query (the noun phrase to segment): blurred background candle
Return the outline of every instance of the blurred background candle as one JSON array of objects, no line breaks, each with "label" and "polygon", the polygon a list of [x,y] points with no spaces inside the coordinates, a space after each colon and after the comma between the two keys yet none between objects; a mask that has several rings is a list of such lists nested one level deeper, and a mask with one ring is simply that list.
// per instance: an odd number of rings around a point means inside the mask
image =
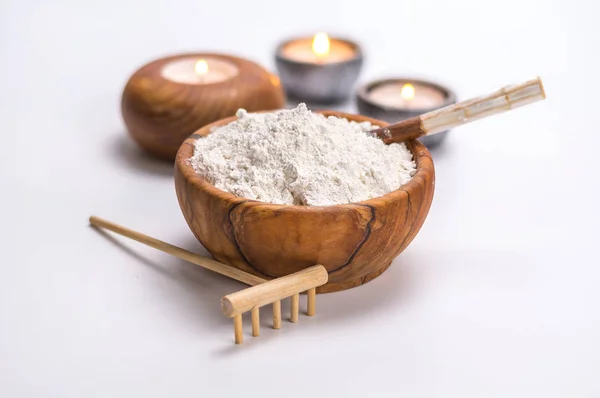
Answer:
[{"label": "blurred background candle", "polygon": [[[398,122],[408,118],[420,115],[451,104],[456,103],[456,96],[450,89],[435,83],[417,79],[401,78],[391,78],[371,82],[359,88],[356,99],[359,113],[391,123]],[[421,138],[421,141],[431,148],[440,144],[446,138],[448,131]]]},{"label": "blurred background candle", "polygon": [[207,57],[203,59],[199,59],[195,57],[178,59],[168,63],[162,68],[161,73],[162,77],[174,82],[184,84],[210,84],[224,81],[234,77],[239,73],[239,69],[232,63],[227,61],[214,58]]},{"label": "blurred background candle", "polygon": [[445,93],[439,89],[428,85],[417,83],[389,82],[391,83],[382,84],[371,89],[367,95],[374,102],[393,108],[414,110],[439,108],[445,103],[446,97]]},{"label": "blurred background candle", "polygon": [[240,107],[252,112],[277,109],[285,106],[285,96],[277,76],[271,73],[252,61],[230,55],[213,53],[194,53],[170,56],[153,61],[141,67],[131,76],[124,89],[121,104],[123,118],[130,135],[140,147],[157,157],[172,161],[183,141],[191,134],[208,123],[233,115]]},{"label": "blurred background candle", "polygon": [[278,71],[284,88],[288,96],[294,101],[322,103],[335,103],[344,101],[350,97],[354,85],[362,67],[363,57],[361,48],[358,44],[349,40],[338,38],[330,38],[326,33],[317,33],[314,37],[293,39],[284,42],[278,46],[275,57]]},{"label": "blurred background candle", "polygon": [[318,33],[311,39],[300,39],[288,42],[282,49],[282,55],[287,58],[295,61],[322,64],[323,63],[331,63],[347,61],[355,57],[356,53],[355,47],[350,43],[344,40],[332,39],[325,33]]}]

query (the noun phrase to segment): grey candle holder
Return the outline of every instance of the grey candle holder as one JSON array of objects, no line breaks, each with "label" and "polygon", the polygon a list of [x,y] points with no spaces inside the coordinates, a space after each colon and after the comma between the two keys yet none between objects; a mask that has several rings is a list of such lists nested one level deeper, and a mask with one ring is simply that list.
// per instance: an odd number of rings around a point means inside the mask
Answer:
[{"label": "grey candle holder", "polygon": [[[374,81],[366,84],[360,87],[357,92],[356,97],[357,106],[360,114],[391,123],[399,122],[406,119],[420,115],[456,103],[457,99],[455,93],[449,89],[436,83],[419,79],[407,78],[388,78]],[[406,109],[396,108],[377,103],[371,100],[368,94],[371,90],[380,85],[391,83],[399,83],[403,84],[408,83],[415,84],[428,85],[441,91],[444,95],[444,103],[439,106],[433,108],[415,109]],[[446,138],[449,130],[420,138],[421,141],[429,148],[433,148],[439,146]]]},{"label": "grey candle holder", "polygon": [[281,82],[287,96],[292,100],[325,104],[333,104],[343,102],[350,98],[355,84],[363,64],[363,52],[358,44],[349,40],[335,37],[331,39],[346,43],[352,47],[355,54],[353,58],[339,62],[321,63],[304,62],[286,57],[283,51],[285,46],[296,39],[286,40],[278,46],[275,55],[276,65]]}]

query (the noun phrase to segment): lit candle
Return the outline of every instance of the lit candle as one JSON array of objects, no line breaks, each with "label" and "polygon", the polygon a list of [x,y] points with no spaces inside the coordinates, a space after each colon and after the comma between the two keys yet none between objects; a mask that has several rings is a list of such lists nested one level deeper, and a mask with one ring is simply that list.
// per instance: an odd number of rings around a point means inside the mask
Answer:
[{"label": "lit candle", "polygon": [[391,82],[382,84],[375,87],[370,90],[367,95],[374,102],[393,108],[414,110],[417,109],[430,109],[440,107],[444,105],[446,98],[445,94],[437,88],[427,85],[416,83]]},{"label": "lit candle", "polygon": [[193,57],[187,57],[174,60],[164,65],[161,71],[161,76],[166,79],[177,83],[186,84],[212,84],[222,82],[230,79],[238,75],[239,70],[233,63],[220,59],[208,57],[200,59]]},{"label": "lit candle", "polygon": [[282,49],[282,55],[288,58],[299,62],[316,63],[332,63],[350,60],[356,56],[356,50],[352,43],[338,39],[330,39],[326,33],[318,33],[311,39],[299,39],[291,41],[285,44]]},{"label": "lit candle", "polygon": [[362,52],[358,44],[351,41],[338,38],[330,38],[326,33],[317,33],[314,37],[293,39],[280,44],[276,53],[276,62],[283,86],[288,94],[293,98],[300,101],[333,102],[343,101],[349,97],[362,65]]},{"label": "lit candle", "polygon": [[124,89],[121,103],[123,116],[128,131],[134,140],[143,148],[155,156],[172,161],[183,141],[198,129],[217,120],[234,115],[239,108],[243,108],[250,112],[256,112],[281,108],[285,106],[285,95],[277,77],[252,61],[230,55],[213,53],[188,53],[157,59],[139,68],[129,79]]}]

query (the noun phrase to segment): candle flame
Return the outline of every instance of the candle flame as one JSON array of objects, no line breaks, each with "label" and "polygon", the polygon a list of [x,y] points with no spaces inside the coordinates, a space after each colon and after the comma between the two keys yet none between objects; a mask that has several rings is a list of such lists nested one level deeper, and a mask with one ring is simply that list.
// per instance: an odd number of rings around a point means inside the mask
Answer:
[{"label": "candle flame", "polygon": [[415,90],[414,85],[406,83],[408,84],[404,84],[401,90],[401,95],[404,99],[408,100],[412,99],[415,95]]},{"label": "candle flame", "polygon": [[326,33],[317,33],[313,39],[312,45],[312,49],[315,54],[319,56],[323,56],[327,55],[330,51],[330,39]]},{"label": "candle flame", "polygon": [[205,60],[201,59],[196,62],[194,69],[197,74],[202,76],[208,73],[209,67],[208,69],[208,64]]}]

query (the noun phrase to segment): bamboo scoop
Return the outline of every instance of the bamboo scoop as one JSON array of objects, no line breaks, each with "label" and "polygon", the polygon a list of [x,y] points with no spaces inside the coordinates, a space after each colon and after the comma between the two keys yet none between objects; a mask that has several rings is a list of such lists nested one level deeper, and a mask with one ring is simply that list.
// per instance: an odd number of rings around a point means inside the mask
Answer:
[{"label": "bamboo scoop", "polygon": [[252,287],[224,296],[221,303],[224,315],[233,319],[235,344],[243,343],[242,322],[242,314],[251,310],[252,324],[252,336],[258,336],[260,332],[259,317],[259,310],[262,306],[272,304],[273,308],[273,328],[278,330],[281,326],[281,300],[291,296],[290,322],[294,323],[298,321],[299,307],[299,294],[305,291],[307,292],[307,316],[314,316],[316,311],[316,288],[328,282],[328,273],[323,265],[316,265],[295,273],[268,281],[264,279],[203,256],[198,255],[186,250],[157,239],[110,222],[91,215],[89,220],[90,224],[98,228],[102,228],[132,239],[202,267],[252,286]]},{"label": "bamboo scoop", "polygon": [[538,77],[520,84],[507,86],[487,95],[464,101],[414,117],[405,120],[385,127],[370,131],[379,137],[387,144],[407,141],[428,135],[432,135],[464,124],[541,100],[546,98],[541,79]]}]

